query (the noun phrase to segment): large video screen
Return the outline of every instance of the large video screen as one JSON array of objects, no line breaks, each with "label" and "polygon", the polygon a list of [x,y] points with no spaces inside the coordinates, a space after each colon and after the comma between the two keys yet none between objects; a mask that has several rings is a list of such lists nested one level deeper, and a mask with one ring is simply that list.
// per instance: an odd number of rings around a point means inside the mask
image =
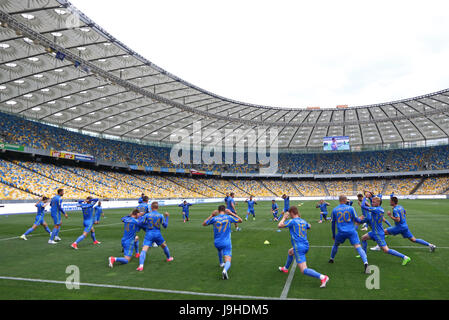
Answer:
[{"label": "large video screen", "polygon": [[333,137],[324,137],[323,140],[323,149],[326,151],[337,151],[350,150],[349,137],[347,136],[335,136]]}]

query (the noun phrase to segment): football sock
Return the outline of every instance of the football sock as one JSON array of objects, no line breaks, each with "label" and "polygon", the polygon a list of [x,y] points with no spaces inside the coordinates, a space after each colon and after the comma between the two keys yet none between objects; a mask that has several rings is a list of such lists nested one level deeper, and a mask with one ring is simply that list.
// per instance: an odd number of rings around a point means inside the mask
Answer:
[{"label": "football sock", "polygon": [[304,274],[308,276],[313,277],[320,279],[321,279],[321,274],[312,269],[308,268],[304,269]]},{"label": "football sock", "polygon": [[86,236],[82,235],[79,237],[78,238],[78,239],[74,242],[78,244],[80,242],[86,238],[84,237]]},{"label": "football sock", "polygon": [[224,269],[226,272],[230,269],[231,263],[230,261],[226,261],[225,264]]},{"label": "football sock", "polygon": [[367,248],[367,241],[362,241],[362,247],[366,254]]},{"label": "football sock", "polygon": [[24,234],[25,236],[33,232],[35,230],[33,228],[29,228]]},{"label": "football sock", "polygon": [[222,251],[218,251],[219,264],[221,265],[223,262],[223,256]]},{"label": "football sock", "polygon": [[416,239],[416,243],[421,244],[427,246],[429,246],[429,243],[424,240],[420,239]]},{"label": "football sock", "polygon": [[129,261],[125,258],[116,258],[116,261],[121,263],[122,264],[127,264]]},{"label": "football sock", "polygon": [[91,237],[94,242],[96,241],[95,232],[91,232]]},{"label": "football sock", "polygon": [[293,261],[293,257],[292,255],[288,255],[287,258],[287,260],[285,266],[286,269],[289,269],[290,266]]},{"label": "football sock", "polygon": [[164,253],[168,259],[169,257],[170,259],[170,254],[168,246],[164,247],[166,248],[163,248]]},{"label": "football sock", "polygon": [[142,265],[144,264],[146,257],[147,252],[146,251],[142,251],[140,254],[139,260],[139,264]]},{"label": "football sock", "polygon": [[405,256],[402,254],[392,249],[389,249],[387,253],[392,255],[395,256],[399,257],[403,259]]},{"label": "football sock", "polygon": [[45,228],[45,230],[47,233],[51,234],[51,231],[47,225]]},{"label": "football sock", "polygon": [[364,264],[368,263],[367,256],[366,252],[360,247],[359,247],[356,249],[360,256]]},{"label": "football sock", "polygon": [[139,253],[139,240],[135,241],[134,242],[134,249],[135,253]]},{"label": "football sock", "polygon": [[331,259],[334,259],[336,255],[338,250],[338,246],[334,244],[332,248],[331,255]]},{"label": "football sock", "polygon": [[56,228],[54,228],[51,233],[50,236],[50,240],[54,240],[55,237],[57,233],[58,229]]}]

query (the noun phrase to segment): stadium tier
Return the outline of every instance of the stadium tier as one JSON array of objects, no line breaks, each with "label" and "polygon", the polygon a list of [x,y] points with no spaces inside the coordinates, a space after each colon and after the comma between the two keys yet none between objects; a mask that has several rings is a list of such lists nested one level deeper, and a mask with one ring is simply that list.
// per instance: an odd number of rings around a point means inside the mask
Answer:
[{"label": "stadium tier", "polygon": [[260,179],[256,180],[240,179],[182,177],[175,175],[151,175],[140,173],[128,173],[116,170],[98,170],[81,167],[31,161],[24,161],[0,159],[1,188],[0,195],[0,200],[15,200],[36,199],[40,196],[54,194],[59,187],[66,190],[65,199],[80,199],[91,195],[109,199],[134,199],[140,197],[142,192],[152,198],[222,198],[227,193],[234,192],[237,198],[248,198],[249,196],[273,198],[281,196],[285,193],[291,196],[336,196],[343,194],[354,196],[365,190],[373,190],[379,193],[389,194],[393,192],[399,195],[420,194],[425,195],[446,194],[449,189],[449,178],[445,176],[441,177],[389,179],[353,180],[338,180],[322,181],[293,179],[289,180]]},{"label": "stadium tier", "polygon": [[[8,114],[0,113],[0,125],[2,129],[0,139],[7,143],[27,146],[38,149],[57,150],[91,155],[97,158],[115,163],[130,164],[141,166],[176,168],[180,169],[191,168],[202,170],[209,170],[226,171],[234,173],[254,173],[258,171],[253,167],[247,164],[209,165],[202,164],[189,166],[185,164],[173,164],[170,160],[170,149],[166,147],[159,147],[106,139],[94,137],[27,120]],[[422,170],[441,170],[449,168],[449,145],[434,147],[390,150],[386,151],[349,152],[330,154],[323,154],[279,153],[278,173],[307,174],[317,174],[321,173],[334,174],[390,172],[406,172]]]}]

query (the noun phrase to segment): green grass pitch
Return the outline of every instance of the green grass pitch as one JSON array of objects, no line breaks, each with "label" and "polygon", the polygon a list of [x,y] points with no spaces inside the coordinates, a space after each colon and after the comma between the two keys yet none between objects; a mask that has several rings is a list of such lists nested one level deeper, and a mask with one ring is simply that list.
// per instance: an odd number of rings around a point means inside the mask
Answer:
[{"label": "green grass pitch", "polygon": [[[115,265],[113,269],[108,268],[107,260],[109,256],[122,256],[120,242],[124,230],[119,218],[129,213],[129,209],[105,210],[106,217],[96,229],[96,235],[102,245],[94,246],[89,236],[81,243],[77,252],[68,246],[82,233],[82,220],[80,212],[69,213],[69,219],[63,219],[61,242],[55,246],[47,244],[48,237],[43,228],[39,228],[25,241],[17,238],[29,228],[35,219],[33,214],[0,216],[0,277],[6,277],[66,281],[66,266],[77,265],[80,271],[80,282],[103,285],[96,287],[81,285],[80,290],[68,290],[64,283],[35,282],[0,279],[0,299],[230,299],[212,294],[226,294],[237,296],[280,298],[289,276],[278,271],[278,267],[285,263],[287,251],[291,246],[288,230],[277,232],[277,224],[271,221],[271,202],[260,202],[256,207],[256,221],[250,220],[241,223],[242,231],[232,233],[233,254],[229,280],[221,281],[221,272],[213,242],[213,226],[203,227],[201,223],[217,205],[213,204],[194,205],[191,209],[191,222],[182,223],[180,207],[165,207],[160,209],[171,213],[168,229],[162,231],[175,261],[167,263],[161,248],[151,248],[143,272],[136,272],[138,262],[135,258],[127,265]],[[334,264],[328,263],[332,242],[331,223],[318,224],[319,214],[314,201],[306,201],[300,208],[301,215],[313,226],[308,233],[310,248],[307,258],[308,266],[331,277],[326,289],[319,289],[319,280],[302,275],[296,268],[287,297],[301,299],[449,299],[449,262],[449,200],[405,200],[400,202],[407,210],[409,227],[414,235],[437,245],[436,252],[430,253],[427,247],[412,243],[400,236],[386,238],[389,246],[411,257],[412,261],[403,267],[399,258],[379,252],[368,251],[369,262],[380,268],[380,289],[369,290],[364,286],[368,275],[362,273],[363,265],[347,242],[340,248]],[[171,290],[175,292],[153,292],[103,286],[106,285]],[[246,203],[237,203],[238,214],[244,218],[246,211]],[[184,291],[211,294],[198,296],[177,292]],[[46,219],[52,229],[51,217],[46,213]],[[355,203],[356,210],[360,215],[360,207]],[[271,245],[263,245],[266,239]],[[333,208],[337,201],[331,201]],[[374,246],[374,242],[370,242],[369,247]],[[292,201],[293,206],[299,201]],[[141,240],[144,234],[140,231]]]}]

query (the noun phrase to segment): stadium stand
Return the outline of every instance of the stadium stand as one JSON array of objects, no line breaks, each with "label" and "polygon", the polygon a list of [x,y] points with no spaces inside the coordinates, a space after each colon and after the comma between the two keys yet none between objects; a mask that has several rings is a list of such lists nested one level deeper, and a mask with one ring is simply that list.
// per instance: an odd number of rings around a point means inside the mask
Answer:
[{"label": "stadium stand", "polygon": [[[89,136],[25,119],[0,112],[0,124],[4,130],[1,137],[4,142],[28,146],[32,148],[73,152],[90,155],[107,161],[142,166],[164,167],[184,169],[193,167],[198,170],[222,170],[237,173],[253,173],[257,172],[256,166],[231,164],[227,165],[174,165],[170,160],[170,149],[166,148],[100,138]],[[352,153],[308,154],[279,153],[279,173],[310,174],[326,173],[331,174],[341,174],[354,172],[363,173],[414,171],[422,169],[436,170],[447,169],[449,165],[449,145],[426,148],[401,149],[385,151],[369,151]]]}]

